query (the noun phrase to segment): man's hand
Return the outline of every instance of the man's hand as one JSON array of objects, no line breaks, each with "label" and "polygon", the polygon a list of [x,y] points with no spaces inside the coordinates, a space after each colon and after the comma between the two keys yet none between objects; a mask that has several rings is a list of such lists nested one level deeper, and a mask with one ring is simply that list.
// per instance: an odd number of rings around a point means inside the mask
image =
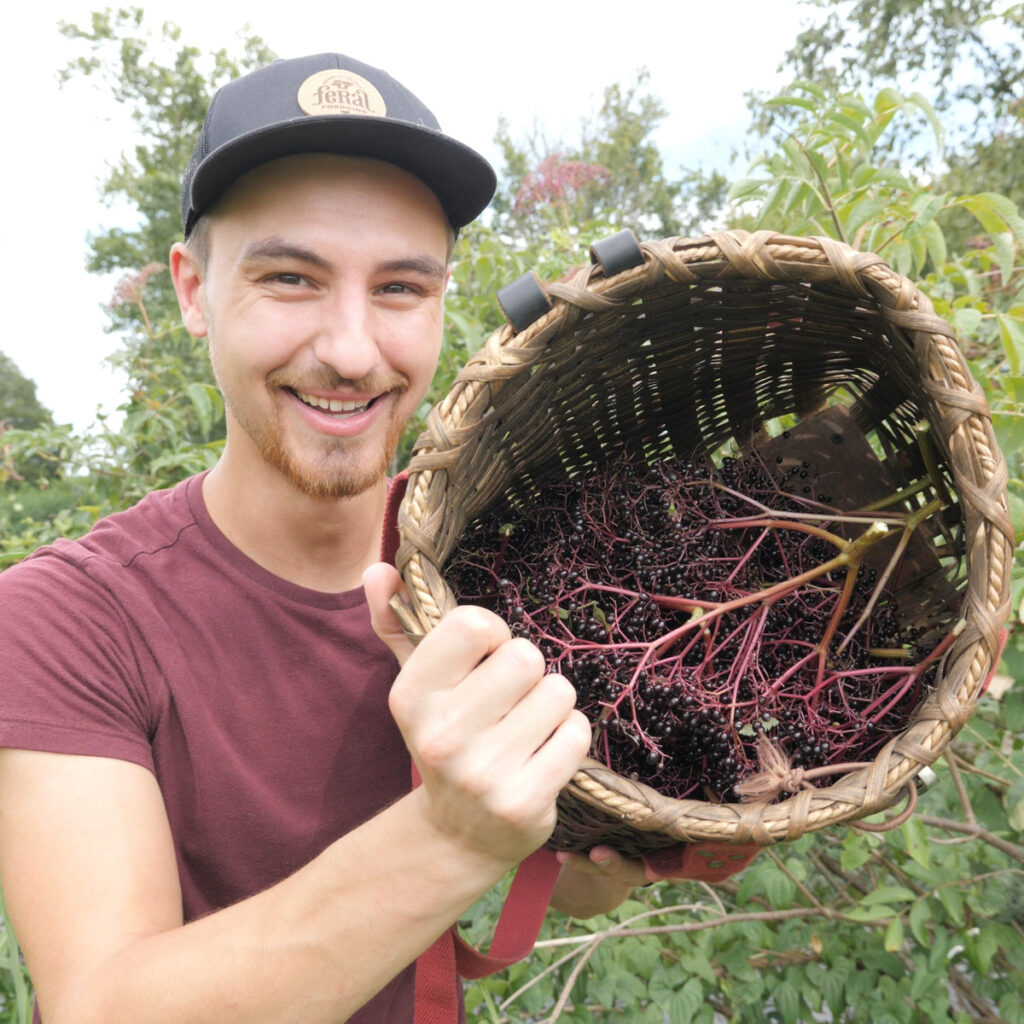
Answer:
[{"label": "man's hand", "polygon": [[557,852],[556,857],[563,866],[552,900],[552,906],[574,917],[583,918],[609,912],[627,899],[634,888],[649,881],[643,861],[629,859],[609,846],[599,845],[584,853]]},{"label": "man's hand", "polygon": [[465,606],[453,610],[415,647],[407,640],[388,602],[403,586],[395,568],[382,563],[368,569],[364,580],[374,628],[403,666],[390,694],[390,708],[422,779],[428,819],[437,830],[466,849],[511,866],[548,840],[555,823],[557,794],[570,779],[589,750],[591,731],[585,716],[575,710],[575,690],[563,676],[547,674],[541,652],[526,639],[512,637],[508,626],[496,615],[479,607]]}]

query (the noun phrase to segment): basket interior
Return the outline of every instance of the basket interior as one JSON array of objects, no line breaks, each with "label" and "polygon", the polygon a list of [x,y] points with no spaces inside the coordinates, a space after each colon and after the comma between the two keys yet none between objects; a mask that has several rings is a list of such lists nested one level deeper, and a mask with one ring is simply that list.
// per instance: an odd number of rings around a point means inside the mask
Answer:
[{"label": "basket interior", "polygon": [[[442,568],[473,519],[526,501],[545,480],[575,478],[627,452],[648,458],[714,456],[723,450],[768,452],[777,441],[834,406],[869,447],[869,460],[862,459],[861,475],[884,483],[889,493],[908,492],[890,508],[913,512],[940,494],[948,500],[955,490],[942,452],[927,467],[920,428],[928,423],[930,402],[921,387],[911,344],[878,307],[827,285],[730,280],[709,285],[669,282],[612,311],[588,314],[534,351],[525,370],[491,388],[490,405],[461,442],[458,462],[448,468],[450,500],[435,552]],[[916,578],[902,582],[917,589],[926,564],[929,577],[940,568],[943,585],[930,587],[932,609],[916,608],[916,615],[933,618],[936,606],[950,614],[949,594],[963,584],[961,518],[955,497],[942,514],[927,521],[932,558],[918,558]],[[849,511],[864,503],[859,495],[834,491],[833,503]],[[827,472],[829,447],[820,445],[816,468]],[[854,473],[848,461],[839,467],[841,475]]]}]

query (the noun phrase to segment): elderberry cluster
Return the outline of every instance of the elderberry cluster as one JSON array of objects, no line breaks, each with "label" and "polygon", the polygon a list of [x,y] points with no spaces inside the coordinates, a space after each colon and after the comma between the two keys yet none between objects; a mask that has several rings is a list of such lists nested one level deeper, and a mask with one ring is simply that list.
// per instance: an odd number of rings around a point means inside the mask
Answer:
[{"label": "elderberry cluster", "polygon": [[[459,602],[485,605],[504,617],[514,632],[537,643],[551,670],[564,674],[578,690],[578,704],[594,725],[593,754],[619,774],[646,782],[668,796],[732,800],[735,786],[758,770],[754,741],[761,732],[782,743],[795,765],[809,767],[865,759],[904,727],[928,683],[928,674],[916,671],[918,632],[902,627],[895,602],[880,589],[874,571],[861,564],[851,591],[844,594],[848,569],[821,570],[838,552],[823,530],[802,529],[784,514],[814,515],[827,530],[829,496],[816,493],[815,475],[807,463],[769,465],[750,455],[713,464],[707,459],[621,460],[577,480],[551,482],[514,513],[483,518],[468,529],[444,572]],[[904,661],[876,656],[878,650],[908,652]]]}]

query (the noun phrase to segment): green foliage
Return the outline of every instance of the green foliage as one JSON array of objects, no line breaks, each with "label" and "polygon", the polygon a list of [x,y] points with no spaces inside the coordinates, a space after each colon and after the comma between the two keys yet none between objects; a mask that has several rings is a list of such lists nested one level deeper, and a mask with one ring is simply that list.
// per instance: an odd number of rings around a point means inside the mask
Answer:
[{"label": "green foliage", "polygon": [[[466,986],[470,1019],[485,1021],[642,1021],[804,1024],[824,1020],[860,1024],[869,1006],[872,1021],[930,1024],[940,1020],[1024,1022],[1019,984],[1024,968],[1024,845],[1024,695],[1011,691],[1001,702],[988,698],[937,767],[937,782],[921,799],[916,816],[883,835],[832,828],[765,851],[740,876],[713,888],[694,883],[663,883],[639,893],[611,915],[583,922],[552,914],[535,951],[526,962]],[[473,909],[467,936],[482,945],[493,930],[503,891],[497,889]]]},{"label": "green foliage", "polygon": [[24,969],[19,948],[14,938],[2,893],[0,891],[0,1023],[5,1024],[30,1024],[32,1016],[32,990],[31,983]]},{"label": "green foliage", "polygon": [[668,113],[662,102],[648,92],[649,74],[642,68],[628,86],[613,85],[605,89],[602,105],[593,119],[581,121],[579,138],[572,144],[553,144],[537,135],[524,144],[513,139],[505,121],[500,122],[496,138],[504,161],[498,193],[491,207],[494,225],[511,249],[535,247],[550,235],[573,236],[582,225],[606,224],[612,232],[628,226],[642,237],[688,233],[719,208],[724,197],[725,179],[719,174],[683,170],[678,178],[669,177],[653,134]]},{"label": "green foliage", "polygon": [[[784,59],[784,67],[793,71],[797,79],[810,79],[833,92],[872,92],[880,81],[929,93],[948,130],[950,149],[945,155],[947,170],[936,173],[935,192],[970,193],[981,180],[987,188],[1024,206],[1024,184],[1019,171],[1024,155],[1024,84],[1020,72],[1024,51],[1024,4],[973,0],[813,0],[823,14],[804,31]],[[910,125],[901,125],[894,131],[890,148],[906,157],[927,160]],[[968,230],[968,218],[949,217],[953,230],[961,234]]]},{"label": "green foliage", "polygon": [[[82,43],[87,52],[61,71],[61,81],[84,77],[95,79],[130,115],[139,137],[131,153],[123,153],[100,190],[106,201],[124,203],[139,213],[135,228],[100,231],[91,238],[87,269],[99,273],[122,270],[131,274],[166,259],[170,246],[181,237],[180,196],[182,174],[201,129],[209,96],[221,84],[275,57],[259,37],[249,36],[240,39],[241,52],[235,56],[224,49],[208,54],[181,42],[181,30],[171,22],[150,30],[141,6],[93,12],[87,26],[61,22],[61,33]],[[156,278],[146,293],[149,315],[155,320],[175,320],[178,307],[168,277]],[[128,303],[112,310],[112,329],[140,326],[137,309]]]},{"label": "green foliage", "polygon": [[37,399],[35,382],[24,376],[11,358],[0,351],[0,427],[30,429],[52,422],[52,414]]},{"label": "green foliage", "polygon": [[[912,73],[927,81],[942,108],[947,108],[957,101],[967,102],[980,115],[1003,111],[1018,98],[1019,72],[1024,54],[1021,43],[1022,5],[980,0],[852,0],[814,0],[816,6],[828,12],[800,34],[783,62],[801,77],[839,88],[862,87],[874,80],[893,81]],[[969,67],[974,74],[962,74]]]},{"label": "green foliage", "polygon": [[[897,117],[922,119],[940,146],[943,134],[938,115],[922,96],[903,97],[891,88],[882,89],[870,104],[856,94],[834,96],[812,83],[800,83],[790,92],[767,102],[776,114],[764,153],[755,159],[747,176],[732,187],[730,197],[742,225],[800,235],[825,235],[880,254],[896,269],[912,278],[932,301],[937,312],[957,329],[971,368],[991,405],[996,436],[1009,463],[1012,510],[1019,540],[1024,540],[1024,387],[1021,380],[1024,344],[1024,220],[1013,200],[988,190],[960,194],[936,191],[925,175],[898,165],[883,144]],[[961,232],[948,233],[952,216],[968,217],[974,225],[966,245]]]}]

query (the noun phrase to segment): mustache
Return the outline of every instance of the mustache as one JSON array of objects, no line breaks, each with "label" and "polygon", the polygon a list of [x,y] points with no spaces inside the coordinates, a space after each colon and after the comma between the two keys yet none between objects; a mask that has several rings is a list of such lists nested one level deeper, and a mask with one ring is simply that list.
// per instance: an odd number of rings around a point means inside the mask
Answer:
[{"label": "mustache", "polygon": [[266,378],[268,386],[284,388],[295,391],[336,390],[345,390],[370,395],[392,392],[401,393],[409,388],[410,380],[402,373],[382,374],[374,374],[358,380],[345,378],[329,367],[322,365],[300,373],[284,369],[272,371]]}]

